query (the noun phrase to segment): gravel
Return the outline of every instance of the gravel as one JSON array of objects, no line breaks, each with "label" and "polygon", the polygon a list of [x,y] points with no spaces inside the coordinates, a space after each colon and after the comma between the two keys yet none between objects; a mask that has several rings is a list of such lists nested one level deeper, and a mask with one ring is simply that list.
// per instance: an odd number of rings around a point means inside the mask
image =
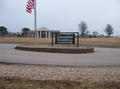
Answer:
[{"label": "gravel", "polygon": [[120,66],[116,66],[102,67],[103,66],[99,67],[64,67],[52,66],[48,66],[32,65],[23,65],[17,64],[19,65],[13,64],[8,65],[6,64],[0,64],[0,77],[16,77],[29,79],[34,80],[61,80],[78,81],[83,82],[85,81],[89,83],[97,82],[101,83],[106,81],[111,82],[120,82]]}]

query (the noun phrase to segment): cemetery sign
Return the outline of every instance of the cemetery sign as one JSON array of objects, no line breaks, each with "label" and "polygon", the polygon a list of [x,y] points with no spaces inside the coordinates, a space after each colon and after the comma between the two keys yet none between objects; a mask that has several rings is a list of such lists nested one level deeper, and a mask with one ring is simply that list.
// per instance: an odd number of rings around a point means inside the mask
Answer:
[{"label": "cemetery sign", "polygon": [[61,33],[63,34],[59,33],[61,34],[55,34],[55,44],[75,44],[75,34],[73,32],[73,34]]},{"label": "cemetery sign", "polygon": [[55,44],[75,44],[75,38],[77,38],[77,47],[79,47],[79,32],[53,32],[52,35],[52,47],[53,45],[53,36],[55,39]]}]

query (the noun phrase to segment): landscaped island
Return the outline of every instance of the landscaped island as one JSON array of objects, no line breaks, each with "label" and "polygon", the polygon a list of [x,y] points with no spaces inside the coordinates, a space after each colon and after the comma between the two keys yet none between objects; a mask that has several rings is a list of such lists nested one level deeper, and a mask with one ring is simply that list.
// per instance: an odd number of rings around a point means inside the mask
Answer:
[{"label": "landscaped island", "polygon": [[81,47],[69,46],[64,46],[58,45],[54,46],[46,45],[36,45],[38,46],[32,45],[18,45],[20,46],[16,46],[15,49],[20,50],[31,51],[44,52],[60,53],[90,53],[94,52],[94,48],[90,47],[85,47],[79,46]]}]

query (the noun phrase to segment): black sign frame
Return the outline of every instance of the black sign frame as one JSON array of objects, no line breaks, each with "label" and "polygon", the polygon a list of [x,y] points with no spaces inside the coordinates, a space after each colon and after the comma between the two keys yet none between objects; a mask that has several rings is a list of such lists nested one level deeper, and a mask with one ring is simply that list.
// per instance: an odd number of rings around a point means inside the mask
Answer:
[{"label": "black sign frame", "polygon": [[[53,32],[52,35],[52,47],[53,45],[53,34],[55,38],[55,44],[75,44],[75,34],[77,34],[77,47],[79,47],[79,32]],[[58,37],[59,37],[59,38],[58,39]]]}]

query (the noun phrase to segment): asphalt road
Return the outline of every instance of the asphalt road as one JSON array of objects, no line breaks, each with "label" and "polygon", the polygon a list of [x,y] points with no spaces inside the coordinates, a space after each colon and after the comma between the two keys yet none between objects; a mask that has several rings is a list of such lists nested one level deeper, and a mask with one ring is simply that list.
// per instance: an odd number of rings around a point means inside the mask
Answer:
[{"label": "asphalt road", "polygon": [[63,66],[109,66],[120,65],[120,48],[116,49],[118,48],[103,48],[95,47],[95,53],[79,54],[71,54],[55,53],[49,53],[39,52],[25,51],[17,50],[13,48],[17,45],[21,45],[19,44],[2,44],[4,43],[0,44],[0,62],[8,62],[15,63],[32,64],[48,65]]}]

